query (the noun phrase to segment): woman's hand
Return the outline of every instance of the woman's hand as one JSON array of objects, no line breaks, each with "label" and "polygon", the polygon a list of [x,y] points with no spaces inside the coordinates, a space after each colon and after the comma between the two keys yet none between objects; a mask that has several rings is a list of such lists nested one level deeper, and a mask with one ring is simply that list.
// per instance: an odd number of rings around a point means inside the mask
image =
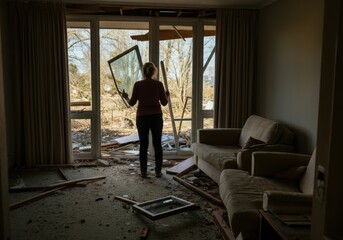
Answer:
[{"label": "woman's hand", "polygon": [[122,94],[121,92],[122,97],[126,100],[128,100],[128,95],[123,88]]}]

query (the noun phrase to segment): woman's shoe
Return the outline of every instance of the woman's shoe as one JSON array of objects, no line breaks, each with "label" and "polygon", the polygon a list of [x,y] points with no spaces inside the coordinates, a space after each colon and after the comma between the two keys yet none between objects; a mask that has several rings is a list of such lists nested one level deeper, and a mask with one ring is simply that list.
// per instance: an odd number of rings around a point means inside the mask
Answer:
[{"label": "woman's shoe", "polygon": [[161,171],[157,171],[156,172],[155,171],[156,177],[161,178],[162,176],[162,172]]},{"label": "woman's shoe", "polygon": [[141,172],[141,176],[142,178],[146,178],[147,177],[147,173],[145,172]]}]

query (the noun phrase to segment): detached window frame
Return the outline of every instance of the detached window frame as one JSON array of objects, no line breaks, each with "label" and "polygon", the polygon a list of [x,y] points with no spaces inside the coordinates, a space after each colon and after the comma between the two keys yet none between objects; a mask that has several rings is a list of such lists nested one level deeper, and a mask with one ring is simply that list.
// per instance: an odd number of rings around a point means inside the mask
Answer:
[{"label": "detached window frame", "polygon": [[[122,99],[126,107],[130,107],[126,101],[122,96],[122,93],[124,89],[127,92],[130,98],[132,95],[132,91],[134,83],[140,79],[144,79],[143,78],[142,68],[143,64],[142,60],[138,45],[136,45],[118,55],[108,61],[109,66],[117,91],[119,92]],[[137,60],[137,64],[138,68],[133,71],[129,71],[132,73],[132,72],[136,73],[140,76],[139,77],[126,75],[123,77],[126,79],[122,79],[122,84],[117,80],[115,76],[116,74],[115,65],[116,67],[115,62],[124,57],[127,56],[133,53],[135,53],[136,59],[130,59],[133,60]],[[134,82],[130,81],[130,79],[134,79]],[[121,68],[124,69],[126,68]]]},{"label": "detached window frame", "polygon": [[[146,217],[153,220],[156,220],[167,217],[187,211],[191,210],[198,209],[199,207],[193,203],[187,201],[177,197],[171,195],[169,196],[141,203],[134,204],[132,207],[135,211],[140,213]],[[171,208],[167,210],[164,209],[167,208]]]}]

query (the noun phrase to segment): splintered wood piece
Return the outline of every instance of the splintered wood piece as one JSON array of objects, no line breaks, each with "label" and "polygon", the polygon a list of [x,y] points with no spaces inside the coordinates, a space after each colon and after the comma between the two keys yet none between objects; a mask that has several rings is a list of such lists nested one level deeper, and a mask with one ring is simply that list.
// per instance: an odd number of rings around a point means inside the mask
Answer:
[{"label": "splintered wood piece", "polygon": [[131,205],[132,205],[139,203],[135,201],[124,197],[118,196],[117,196],[114,198],[122,201]]},{"label": "splintered wood piece", "polygon": [[134,144],[132,143],[124,145],[123,146],[117,147],[113,149],[112,150],[112,151],[116,151],[120,150],[134,146]]},{"label": "splintered wood piece", "polygon": [[168,169],[167,169],[166,173],[168,174],[175,175],[177,174],[180,178],[180,176],[185,174],[189,172],[186,171],[190,171],[195,170],[196,167],[193,162],[193,157],[191,157],[187,159]]},{"label": "splintered wood piece", "polygon": [[62,187],[60,187],[47,191],[34,196],[21,201],[10,205],[10,210],[12,210],[20,207],[30,203],[37,200],[41,199],[47,196],[52,194],[57,191],[61,190],[66,187],[64,186]]},{"label": "splintered wood piece", "polygon": [[222,207],[223,203],[222,201],[198,188],[191,184],[185,181],[179,177],[177,176],[173,176],[173,179],[185,186],[196,192],[208,200],[215,204]]},{"label": "splintered wood piece", "polygon": [[69,167],[75,168],[82,167],[96,167],[97,165],[98,164],[90,163],[77,163],[73,164],[61,164],[45,165],[38,165],[35,167],[40,168],[52,168]]},{"label": "splintered wood piece", "polygon": [[213,210],[211,213],[212,217],[222,236],[224,240],[233,240],[237,239],[234,237],[234,235],[229,227],[225,221],[223,217],[224,210]]},{"label": "splintered wood piece", "polygon": [[185,169],[176,175],[177,177],[181,177],[197,169],[197,166],[195,165],[190,166],[189,168]]},{"label": "splintered wood piece", "polygon": [[147,227],[142,227],[140,231],[139,238],[140,239],[144,240],[147,239],[148,234],[149,230]]},{"label": "splintered wood piece", "polygon": [[105,144],[103,144],[102,143],[101,148],[104,149],[112,147],[118,146],[118,143],[109,143]]},{"label": "splintered wood piece", "polygon": [[44,191],[57,188],[60,187],[66,187],[75,185],[78,183],[88,181],[100,180],[106,178],[105,176],[100,176],[96,177],[86,178],[74,180],[61,183],[54,184],[46,186],[31,187],[17,188],[10,188],[9,191],[13,193],[14,192],[18,192],[37,191]]}]

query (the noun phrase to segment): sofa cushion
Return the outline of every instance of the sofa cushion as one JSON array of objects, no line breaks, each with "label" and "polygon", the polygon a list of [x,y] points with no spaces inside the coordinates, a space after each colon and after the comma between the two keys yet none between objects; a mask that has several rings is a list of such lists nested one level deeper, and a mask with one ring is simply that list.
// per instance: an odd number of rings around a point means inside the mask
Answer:
[{"label": "sofa cushion", "polygon": [[283,128],[281,124],[275,121],[268,119],[255,115],[251,115],[247,120],[244,125],[242,129],[239,141],[239,146],[243,147],[250,137],[261,140],[267,144],[273,144],[277,143],[278,140],[282,134]]},{"label": "sofa cushion", "polygon": [[207,162],[216,168],[221,171],[222,170],[228,168],[237,168],[236,154],[239,150],[239,147],[237,146],[232,145],[228,146],[220,145],[213,145],[197,143],[195,148],[194,145],[192,150],[193,150],[196,155],[201,159]]},{"label": "sofa cushion", "polygon": [[277,143],[279,144],[292,145],[294,144],[294,133],[290,130],[284,125],[282,125],[282,133]]},{"label": "sofa cushion", "polygon": [[280,181],[276,179],[250,176],[248,172],[236,169],[226,169],[221,172],[219,187],[220,196],[225,206],[228,213],[228,216],[231,229],[236,237],[237,237],[240,232],[243,232],[245,237],[256,239],[259,233],[259,216],[258,209],[262,208],[263,198],[263,192],[266,190],[274,190],[294,192],[301,192],[297,185],[286,181]]},{"label": "sofa cushion", "polygon": [[251,137],[249,137],[249,138],[245,144],[244,144],[243,148],[247,149],[251,148],[260,147],[266,145],[265,142],[255,138]]}]

